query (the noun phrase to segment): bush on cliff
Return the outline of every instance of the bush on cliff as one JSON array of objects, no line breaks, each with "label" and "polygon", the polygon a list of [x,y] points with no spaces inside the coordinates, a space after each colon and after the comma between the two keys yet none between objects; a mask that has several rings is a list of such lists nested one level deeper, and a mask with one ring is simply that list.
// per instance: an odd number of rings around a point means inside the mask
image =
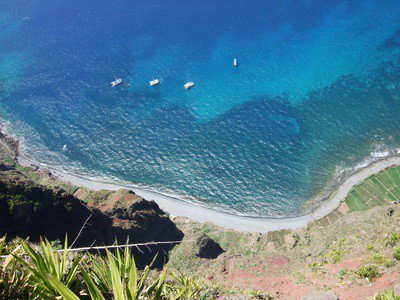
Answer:
[{"label": "bush on cliff", "polygon": [[0,262],[2,266],[0,270],[0,299],[65,299],[69,300],[88,299],[114,299],[118,300],[149,299],[213,299],[217,296],[216,291],[193,279],[182,276],[169,275],[163,272],[150,276],[150,269],[148,265],[143,271],[139,271],[136,267],[135,261],[128,247],[125,247],[123,253],[117,249],[113,254],[107,250],[105,256],[86,253],[79,254],[72,257],[67,252],[68,248],[67,242],[61,251],[54,250],[49,242],[42,242],[38,250],[23,242],[14,248],[7,249],[4,237],[0,241],[0,253],[3,257]]}]

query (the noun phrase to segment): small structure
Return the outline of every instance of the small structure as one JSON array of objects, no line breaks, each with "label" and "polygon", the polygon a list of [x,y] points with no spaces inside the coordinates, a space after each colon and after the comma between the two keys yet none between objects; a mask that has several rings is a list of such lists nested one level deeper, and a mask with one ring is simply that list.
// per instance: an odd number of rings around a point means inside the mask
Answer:
[{"label": "small structure", "polygon": [[187,82],[184,86],[185,89],[189,89],[194,86],[194,82]]},{"label": "small structure", "polygon": [[149,82],[150,87],[151,86],[154,86],[158,84],[159,84],[159,80],[157,79],[155,79]]},{"label": "small structure", "polygon": [[122,83],[122,79],[120,78],[116,78],[115,80],[111,82],[111,86],[114,87]]}]

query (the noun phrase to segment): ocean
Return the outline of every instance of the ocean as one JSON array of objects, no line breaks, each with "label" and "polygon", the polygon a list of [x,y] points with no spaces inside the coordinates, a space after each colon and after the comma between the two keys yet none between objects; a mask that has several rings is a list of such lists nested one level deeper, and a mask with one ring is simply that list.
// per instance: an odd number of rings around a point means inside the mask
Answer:
[{"label": "ocean", "polygon": [[[309,201],[324,194],[343,172],[350,172],[376,159],[398,153],[400,146],[400,1],[388,0],[333,0],[229,1],[217,0],[187,1],[179,0],[91,1],[32,0],[28,1],[0,1],[0,116],[8,125],[7,130],[21,140],[23,156],[69,172],[103,180],[125,182],[175,195],[192,202],[236,214],[263,217],[287,217],[305,214],[313,208]],[[118,76],[124,83],[114,88],[110,83]],[[188,91],[182,87],[189,80],[196,84]],[[149,87],[149,80],[160,79],[160,85]],[[239,67],[232,66],[234,57]]]}]

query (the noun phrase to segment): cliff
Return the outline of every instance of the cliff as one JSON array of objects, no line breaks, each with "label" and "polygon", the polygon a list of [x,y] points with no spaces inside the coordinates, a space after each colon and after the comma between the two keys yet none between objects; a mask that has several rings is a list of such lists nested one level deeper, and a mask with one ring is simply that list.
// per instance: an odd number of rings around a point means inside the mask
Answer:
[{"label": "cliff", "polygon": [[[82,190],[67,186],[61,187],[49,172],[41,172],[22,166],[10,159],[10,151],[13,147],[5,148],[8,144],[1,144],[2,153],[8,153],[7,158],[0,157],[0,236],[7,235],[9,239],[17,236],[27,238],[33,242],[38,242],[42,236],[50,240],[58,240],[63,241],[67,234],[70,242],[76,237],[84,224],[88,220],[74,246],[82,246],[112,244],[116,241],[120,244],[125,244],[128,238],[131,243],[157,241],[178,241],[183,238],[183,234],[155,202],[147,201],[139,197],[132,192],[123,190],[115,192],[103,191],[97,192],[85,191],[87,203],[72,194],[74,190],[77,196],[82,195]],[[160,266],[168,260],[168,252],[174,246],[169,244],[161,246],[152,246],[136,257],[139,265],[144,265],[149,263],[158,252],[159,254],[156,265]],[[52,184],[45,185],[37,184],[41,181],[52,181]],[[33,181],[33,177],[38,180]]]},{"label": "cliff", "polygon": [[[14,147],[0,139],[0,235],[7,234],[9,238],[20,236],[36,243],[43,235],[51,240],[63,240],[67,233],[70,241],[75,238],[87,219],[91,216],[74,247],[82,246],[111,244],[116,240],[122,245],[129,236],[130,242],[165,241],[183,240],[179,246],[167,245],[142,249],[140,253],[133,249],[139,266],[143,267],[158,253],[157,268],[167,263],[166,269],[183,275],[189,278],[194,277],[212,285],[217,283],[222,294],[228,295],[233,294],[241,299],[304,299],[315,299],[319,296],[344,299],[358,299],[371,298],[376,293],[390,288],[398,294],[399,283],[400,237],[398,225],[400,221],[399,209],[396,204],[400,196],[400,167],[393,166],[374,175],[354,187],[339,208],[323,218],[295,231],[283,230],[264,234],[238,232],[221,228],[209,223],[201,224],[179,217],[172,220],[152,201],[148,201],[128,190],[110,191],[106,190],[96,191],[80,188],[58,180],[49,171],[19,165]],[[232,299],[226,296],[218,299]]]}]

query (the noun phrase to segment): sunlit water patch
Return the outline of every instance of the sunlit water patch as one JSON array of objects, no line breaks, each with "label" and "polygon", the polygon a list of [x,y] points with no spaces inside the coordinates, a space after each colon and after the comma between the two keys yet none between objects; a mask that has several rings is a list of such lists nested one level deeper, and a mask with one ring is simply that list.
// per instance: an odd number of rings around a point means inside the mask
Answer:
[{"label": "sunlit water patch", "polygon": [[[400,3],[396,1],[327,1],[317,4],[313,1],[287,1],[276,3],[269,1],[253,1],[251,6],[247,2],[205,1],[189,5],[182,1],[138,1],[134,3],[97,1],[77,4],[48,1],[43,12],[43,2],[33,1],[24,5],[0,3],[0,7],[5,13],[0,22],[0,78],[10,88],[1,96],[3,111],[11,121],[10,130],[22,139],[26,156],[75,172],[100,177],[117,179],[183,196],[188,200],[240,214],[275,217],[298,215],[307,212],[311,207],[303,205],[309,200],[324,193],[334,177],[344,169],[355,168],[383,153],[390,155],[399,149],[400,53]],[[116,75],[124,79],[123,85],[113,88],[109,85]],[[191,79],[196,85],[192,90],[185,90],[182,85]],[[162,84],[150,88],[148,82],[158,77]],[[233,57],[238,59],[239,67],[233,68]]]}]

